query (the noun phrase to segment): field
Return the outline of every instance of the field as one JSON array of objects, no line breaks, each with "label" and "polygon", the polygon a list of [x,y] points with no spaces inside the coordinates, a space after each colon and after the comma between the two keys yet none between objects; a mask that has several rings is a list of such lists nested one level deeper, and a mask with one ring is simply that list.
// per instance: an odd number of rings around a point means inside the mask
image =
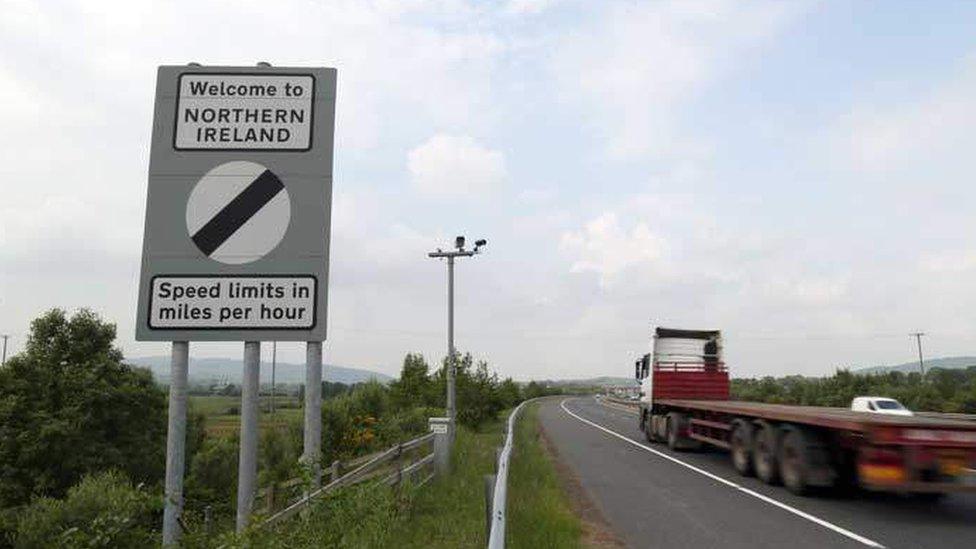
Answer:
[{"label": "field", "polygon": [[[190,412],[199,412],[205,416],[205,427],[208,435],[224,437],[232,436],[239,431],[240,421],[239,411],[241,402],[241,398],[237,396],[190,396]],[[303,412],[297,397],[291,396],[275,396],[276,411],[273,416],[270,412],[270,397],[262,395],[260,399],[260,428],[283,427],[289,422],[300,421]]]}]

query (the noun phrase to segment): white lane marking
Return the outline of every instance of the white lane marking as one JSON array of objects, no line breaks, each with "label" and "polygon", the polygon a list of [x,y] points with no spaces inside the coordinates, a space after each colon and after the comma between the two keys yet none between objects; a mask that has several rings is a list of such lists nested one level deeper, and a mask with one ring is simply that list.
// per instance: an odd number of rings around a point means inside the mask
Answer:
[{"label": "white lane marking", "polygon": [[571,399],[563,399],[560,406],[566,413],[580,421],[603,431],[635,446],[714,480],[807,520],[838,533],[863,544],[872,547],[884,549],[884,546],[872,540],[788,505],[690,464],[635,441],[627,437],[584,418],[572,412],[566,406],[566,402]]}]

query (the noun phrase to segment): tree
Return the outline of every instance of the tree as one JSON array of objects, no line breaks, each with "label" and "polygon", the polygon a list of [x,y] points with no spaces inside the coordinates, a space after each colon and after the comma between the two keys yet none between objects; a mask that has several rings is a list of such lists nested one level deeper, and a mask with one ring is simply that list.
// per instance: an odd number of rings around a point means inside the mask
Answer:
[{"label": "tree", "polygon": [[63,310],[54,309],[33,321],[25,351],[9,359],[0,372],[0,507],[26,504],[34,495],[61,497],[86,474],[116,468],[137,482],[156,482],[163,476],[166,429],[166,395],[155,384],[149,372],[122,364],[122,352],[114,346],[115,325],[103,321],[93,312],[82,309],[69,318]]},{"label": "tree", "polygon": [[402,409],[429,404],[433,395],[434,385],[429,376],[429,367],[423,356],[419,354],[408,353],[404,359],[400,377],[390,384],[392,403],[397,407]]},{"label": "tree", "polygon": [[520,388],[511,378],[507,378],[498,386],[498,395],[503,408],[512,408],[522,400]]}]

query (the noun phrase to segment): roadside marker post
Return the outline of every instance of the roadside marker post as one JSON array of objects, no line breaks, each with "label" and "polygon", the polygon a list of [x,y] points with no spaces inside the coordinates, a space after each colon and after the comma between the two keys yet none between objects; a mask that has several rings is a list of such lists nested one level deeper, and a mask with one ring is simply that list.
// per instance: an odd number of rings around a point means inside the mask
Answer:
[{"label": "roadside marker post", "polygon": [[136,340],[174,342],[167,445],[166,504],[163,523],[164,545],[178,544],[185,456],[186,386],[189,341],[245,341],[244,352],[237,528],[241,531],[249,520],[256,488],[260,341],[298,341],[307,343],[305,455],[316,466],[316,486],[319,480],[317,460],[321,438],[321,407],[322,343],[326,337],[334,127],[337,72],[331,68],[283,68],[260,63],[255,67],[162,66],[158,68],[148,179],[145,227],[137,309]]},{"label": "roadside marker post", "polygon": [[450,450],[452,437],[451,428],[452,424],[449,417],[431,417],[429,420],[429,431],[435,434],[433,443],[434,453],[434,461],[438,474],[444,474],[449,470],[450,462]]}]

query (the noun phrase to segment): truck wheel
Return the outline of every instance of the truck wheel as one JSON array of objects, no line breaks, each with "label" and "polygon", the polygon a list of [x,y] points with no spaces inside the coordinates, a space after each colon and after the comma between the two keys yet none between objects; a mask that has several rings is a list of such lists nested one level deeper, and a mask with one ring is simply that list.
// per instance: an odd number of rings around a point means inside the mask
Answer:
[{"label": "truck wheel", "polygon": [[674,451],[681,451],[684,449],[680,435],[679,437],[680,428],[684,421],[684,415],[673,412],[667,415],[666,424],[667,442],[668,448]]},{"label": "truck wheel", "polygon": [[754,429],[750,423],[746,421],[736,421],[732,433],[730,443],[730,452],[734,467],[742,476],[752,476],[754,473],[752,452],[753,448]]},{"label": "truck wheel", "polygon": [[789,491],[797,495],[805,495],[809,489],[808,478],[809,462],[808,464],[807,440],[802,430],[794,428],[787,429],[780,445],[779,458],[780,475],[784,485]]},{"label": "truck wheel", "polygon": [[753,448],[754,465],[756,476],[767,484],[775,484],[779,483],[777,436],[776,428],[762,420],[756,424]]},{"label": "truck wheel", "polygon": [[654,442],[655,440],[653,433],[651,420],[650,415],[646,413],[642,413],[640,429],[643,431],[645,438],[648,442]]}]

